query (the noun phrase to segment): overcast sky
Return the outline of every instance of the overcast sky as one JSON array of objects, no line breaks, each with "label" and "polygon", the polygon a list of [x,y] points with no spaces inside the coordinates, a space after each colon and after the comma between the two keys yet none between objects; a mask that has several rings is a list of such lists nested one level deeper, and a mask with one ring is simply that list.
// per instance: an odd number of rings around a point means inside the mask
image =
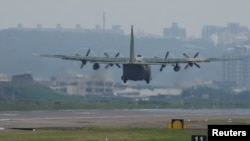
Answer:
[{"label": "overcast sky", "polygon": [[244,26],[250,27],[250,20],[249,16],[250,12],[250,0],[0,0],[0,29],[3,29],[11,27],[16,27],[18,23],[22,23],[24,27],[35,27],[39,24],[41,24],[45,27],[54,27],[58,24],[62,24],[63,27],[68,28],[74,28],[76,24],[81,24],[83,28],[94,28],[94,26],[98,24],[102,25],[102,16],[104,11],[106,14],[106,28],[111,28],[111,25],[121,25],[121,28],[125,30],[125,33],[129,33],[130,25],[133,24],[135,31],[142,30],[146,33],[151,33],[159,35],[162,35],[163,28],[171,26],[172,22],[177,22],[180,27],[186,28],[188,36],[200,36],[201,29],[203,25],[214,25],[225,26],[230,22],[237,22]]}]

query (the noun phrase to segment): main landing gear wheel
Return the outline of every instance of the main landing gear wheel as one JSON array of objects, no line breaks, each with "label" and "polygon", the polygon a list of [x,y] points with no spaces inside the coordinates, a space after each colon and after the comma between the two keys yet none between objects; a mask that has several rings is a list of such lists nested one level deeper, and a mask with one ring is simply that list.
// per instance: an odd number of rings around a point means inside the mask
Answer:
[{"label": "main landing gear wheel", "polygon": [[126,77],[125,79],[124,77],[123,82],[126,83],[127,81]]},{"label": "main landing gear wheel", "polygon": [[125,78],[122,76],[121,78],[125,84],[127,82],[127,78]]}]

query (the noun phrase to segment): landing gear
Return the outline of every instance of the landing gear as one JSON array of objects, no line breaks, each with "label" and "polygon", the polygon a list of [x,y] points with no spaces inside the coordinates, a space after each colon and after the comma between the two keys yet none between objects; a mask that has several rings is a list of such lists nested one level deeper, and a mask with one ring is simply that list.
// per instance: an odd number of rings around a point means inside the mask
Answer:
[{"label": "landing gear", "polygon": [[124,77],[123,82],[126,83],[127,81],[126,77],[125,79]]},{"label": "landing gear", "polygon": [[123,77],[122,75],[121,79],[122,79],[124,83],[126,83],[128,79]]},{"label": "landing gear", "polygon": [[148,85],[150,81],[148,77],[146,80],[145,80]]}]

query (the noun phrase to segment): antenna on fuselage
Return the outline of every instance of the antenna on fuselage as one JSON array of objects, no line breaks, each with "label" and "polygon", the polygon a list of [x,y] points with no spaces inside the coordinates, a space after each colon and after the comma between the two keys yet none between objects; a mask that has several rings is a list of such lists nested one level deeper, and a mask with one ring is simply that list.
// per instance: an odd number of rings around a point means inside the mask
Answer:
[{"label": "antenna on fuselage", "polygon": [[130,46],[130,62],[132,63],[136,61],[135,59],[134,46],[134,42],[133,29],[133,25],[131,25],[131,33]]}]

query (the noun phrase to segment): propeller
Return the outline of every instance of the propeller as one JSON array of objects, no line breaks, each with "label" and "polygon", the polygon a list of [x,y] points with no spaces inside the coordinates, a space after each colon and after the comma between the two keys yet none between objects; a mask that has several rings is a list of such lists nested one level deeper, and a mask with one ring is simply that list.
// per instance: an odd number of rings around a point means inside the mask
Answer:
[{"label": "propeller", "polygon": [[[188,67],[192,67],[194,65],[198,68],[200,68],[200,65],[196,64],[198,63],[193,62],[189,62],[185,67],[186,70]],[[199,55],[199,52],[198,52],[192,57],[195,58]],[[185,58],[190,58],[187,54],[183,53],[183,56],[187,57]]]},{"label": "propeller", "polygon": [[86,56],[88,56],[91,50],[89,49],[91,48],[89,48],[86,54]]},{"label": "propeller", "polygon": [[[161,64],[160,72],[162,72],[163,68],[167,67],[166,66],[164,63],[162,66]],[[169,51],[167,51],[165,57],[166,60],[169,54]]]},{"label": "propeller", "polygon": [[[81,63],[80,68],[82,69],[85,64],[86,66],[87,61],[85,60],[81,60]],[[89,55],[91,51],[92,50],[88,49],[85,56],[89,56]],[[78,54],[76,54],[76,56],[81,56]]]},{"label": "propeller", "polygon": [[[112,63],[108,64],[105,66],[105,70],[106,69],[110,66],[113,67],[111,66],[115,65]],[[109,56],[107,52],[104,52],[104,54],[106,57],[110,57]],[[119,51],[115,56],[115,58],[119,56],[120,55]],[[114,64],[118,67],[118,68],[122,68],[121,67],[119,64]]]}]

